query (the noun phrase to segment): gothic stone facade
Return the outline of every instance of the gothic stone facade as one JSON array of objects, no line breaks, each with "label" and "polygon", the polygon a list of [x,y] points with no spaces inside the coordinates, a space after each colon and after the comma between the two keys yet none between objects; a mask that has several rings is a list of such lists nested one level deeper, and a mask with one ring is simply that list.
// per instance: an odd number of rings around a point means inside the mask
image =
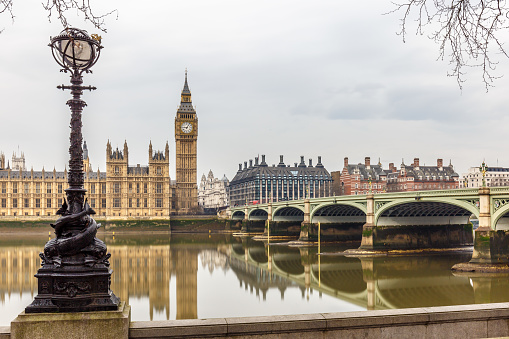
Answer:
[{"label": "gothic stone facade", "polygon": [[[149,147],[149,166],[129,166],[127,142],[122,152],[118,149],[113,152],[109,140],[106,149],[106,173],[98,171],[92,172],[86,146],[84,144],[85,181],[84,186],[87,191],[87,198],[91,207],[95,210],[99,218],[125,219],[131,217],[164,219],[174,212],[175,205],[172,196],[175,186],[170,184],[169,167],[169,148],[167,143],[165,152],[153,152],[151,143]],[[54,217],[61,206],[65,195],[65,190],[68,186],[67,171],[30,171],[14,170],[8,169],[0,169],[0,217],[14,218],[39,217]]]},{"label": "gothic stone facade", "polygon": [[187,71],[186,71],[184,88],[181,93],[181,102],[176,114],[175,121],[176,162],[176,188],[177,214],[193,214],[198,212],[197,173],[197,151],[198,119],[192,103],[191,93],[187,81]]},{"label": "gothic stone facade", "polygon": [[[169,168],[169,148],[167,143],[164,152],[154,152],[150,143],[148,153],[148,166],[130,166],[127,141],[122,150],[112,150],[109,140],[106,149],[106,172],[92,172],[86,142],[83,147],[86,197],[100,218],[124,219],[133,217],[163,219],[175,214],[186,214],[198,212],[197,175],[197,142],[198,120],[192,102],[186,72],[185,82],[181,95],[181,103],[175,119],[176,161],[176,182],[170,181]],[[53,217],[62,204],[67,186],[67,172],[47,171],[25,171],[24,166],[24,157],[22,153],[22,162],[13,156],[13,165],[20,166],[19,170],[10,169],[5,163],[5,156],[0,152],[0,217],[16,218],[23,217]]]}]

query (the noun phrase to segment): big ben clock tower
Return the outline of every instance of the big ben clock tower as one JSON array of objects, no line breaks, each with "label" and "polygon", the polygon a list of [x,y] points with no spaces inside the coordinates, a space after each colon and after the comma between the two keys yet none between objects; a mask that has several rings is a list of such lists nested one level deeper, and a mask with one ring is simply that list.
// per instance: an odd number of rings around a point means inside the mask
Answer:
[{"label": "big ben clock tower", "polygon": [[197,188],[197,149],[198,121],[195,109],[193,107],[191,97],[191,93],[188,86],[187,77],[187,71],[186,69],[184,86],[181,95],[181,102],[176,114],[175,123],[176,159],[176,179],[177,211],[178,214],[188,214],[196,211],[198,207]]}]

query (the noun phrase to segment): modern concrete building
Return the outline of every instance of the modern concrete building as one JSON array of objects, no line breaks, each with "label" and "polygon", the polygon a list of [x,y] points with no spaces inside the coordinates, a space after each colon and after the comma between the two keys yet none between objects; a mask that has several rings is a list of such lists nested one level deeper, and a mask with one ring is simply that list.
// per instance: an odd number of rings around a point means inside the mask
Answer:
[{"label": "modern concrete building", "polygon": [[265,155],[262,155],[261,163],[259,163],[259,158],[255,157],[255,162],[249,159],[249,167],[247,162],[244,162],[244,168],[240,163],[237,173],[230,183],[229,193],[231,206],[237,206],[247,204],[252,204],[301,199],[308,197],[312,198],[321,197],[326,197],[332,195],[332,178],[321,162],[321,158],[319,155],[317,166],[312,166],[312,159],[309,159],[309,163],[307,166],[302,155],[300,163],[294,163],[294,166],[286,165],[283,161],[283,157],[281,154],[279,164],[270,166],[265,162]]}]

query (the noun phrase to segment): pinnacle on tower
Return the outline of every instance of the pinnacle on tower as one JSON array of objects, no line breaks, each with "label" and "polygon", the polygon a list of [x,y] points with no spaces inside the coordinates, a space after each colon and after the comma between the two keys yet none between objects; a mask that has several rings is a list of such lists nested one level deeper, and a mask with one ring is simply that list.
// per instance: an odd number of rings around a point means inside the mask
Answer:
[{"label": "pinnacle on tower", "polygon": [[187,77],[187,69],[186,67],[185,74],[185,81],[184,86],[182,92],[182,94],[191,94],[188,84]]}]

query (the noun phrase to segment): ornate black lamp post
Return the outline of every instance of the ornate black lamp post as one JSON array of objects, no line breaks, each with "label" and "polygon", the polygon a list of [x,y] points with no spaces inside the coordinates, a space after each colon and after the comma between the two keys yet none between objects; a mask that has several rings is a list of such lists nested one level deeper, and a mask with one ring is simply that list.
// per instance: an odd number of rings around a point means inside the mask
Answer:
[{"label": "ornate black lamp post", "polygon": [[61,71],[71,73],[71,86],[57,86],[62,90],[71,89],[72,99],[66,101],[71,110],[71,126],[69,154],[70,154],[68,180],[69,187],[66,191],[67,200],[57,212],[60,216],[56,223],[51,225],[55,230],[56,238],[47,242],[41,255],[42,266],[35,275],[38,279],[38,294],[30,305],[25,309],[25,313],[58,312],[71,312],[116,310],[120,301],[110,289],[112,271],[109,266],[106,244],[95,237],[100,225],[90,216],[96,213],[85,200],[83,165],[82,133],[81,113],[86,104],[81,98],[83,90],[96,90],[91,86],[82,86],[82,72],[91,73],[90,68],[97,62],[102,47],[98,36],[91,37],[83,30],[68,28],[52,39],[50,45],[54,58],[63,69]]}]

